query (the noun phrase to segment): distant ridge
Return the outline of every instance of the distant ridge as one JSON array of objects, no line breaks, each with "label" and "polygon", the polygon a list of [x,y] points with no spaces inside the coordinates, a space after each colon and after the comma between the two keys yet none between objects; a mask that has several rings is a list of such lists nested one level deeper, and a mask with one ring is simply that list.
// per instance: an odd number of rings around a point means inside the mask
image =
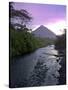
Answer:
[{"label": "distant ridge", "polygon": [[42,38],[45,38],[56,39],[56,34],[55,34],[50,30],[46,27],[42,25],[39,27],[34,31],[32,31],[32,34],[34,34],[34,36]]}]

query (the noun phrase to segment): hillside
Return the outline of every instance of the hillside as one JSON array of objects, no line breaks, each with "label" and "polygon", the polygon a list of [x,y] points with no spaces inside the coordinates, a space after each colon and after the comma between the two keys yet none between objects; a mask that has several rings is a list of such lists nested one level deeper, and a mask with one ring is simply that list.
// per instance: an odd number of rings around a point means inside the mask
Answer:
[{"label": "hillside", "polygon": [[46,27],[42,25],[34,31],[33,30],[32,34],[37,37],[44,38],[56,39],[56,35],[50,30]]}]

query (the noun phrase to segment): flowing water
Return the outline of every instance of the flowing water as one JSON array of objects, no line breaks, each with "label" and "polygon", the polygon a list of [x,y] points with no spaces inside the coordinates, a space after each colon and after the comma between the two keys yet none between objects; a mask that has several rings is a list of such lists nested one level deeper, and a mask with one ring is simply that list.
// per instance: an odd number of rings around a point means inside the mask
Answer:
[{"label": "flowing water", "polygon": [[36,86],[40,86],[53,85],[57,85],[59,83],[59,79],[58,79],[60,76],[59,71],[61,67],[60,62],[62,57],[60,58],[53,55],[58,55],[58,51],[54,49],[54,45],[49,45],[49,46],[42,48],[37,49],[36,51],[30,54],[23,56],[17,57],[13,59],[11,64],[10,67],[10,77],[11,87],[18,87],[23,86],[21,87]]}]

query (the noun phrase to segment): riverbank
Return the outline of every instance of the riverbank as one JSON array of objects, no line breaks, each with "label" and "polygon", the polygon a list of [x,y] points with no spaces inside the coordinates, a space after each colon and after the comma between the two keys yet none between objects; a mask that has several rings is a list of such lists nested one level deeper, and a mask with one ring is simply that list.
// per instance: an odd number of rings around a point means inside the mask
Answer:
[{"label": "riverbank", "polygon": [[57,85],[65,85],[66,83],[66,57],[64,56],[61,60],[60,65],[62,66],[59,71],[60,75],[59,80],[59,84]]},{"label": "riverbank", "polygon": [[[65,85],[66,83],[66,50],[61,48],[60,46],[60,49],[57,49],[58,51],[59,56],[61,53],[63,55],[61,60],[60,63],[61,67],[59,71],[60,77],[59,76],[59,81],[58,85]],[[57,46],[56,45],[56,47],[57,47]]]},{"label": "riverbank", "polygon": [[60,74],[59,81],[58,85],[65,85],[66,83],[66,33],[62,34],[64,35],[59,36],[55,44],[55,48],[58,52],[59,56],[61,53],[63,55],[61,60],[60,63],[61,67],[59,71]]}]

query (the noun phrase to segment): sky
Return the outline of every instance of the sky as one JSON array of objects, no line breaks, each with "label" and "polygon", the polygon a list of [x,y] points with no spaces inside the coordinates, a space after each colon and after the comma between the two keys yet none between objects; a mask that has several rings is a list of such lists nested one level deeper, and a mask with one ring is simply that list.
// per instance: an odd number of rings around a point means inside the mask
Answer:
[{"label": "sky", "polygon": [[33,18],[31,24],[30,25],[33,30],[34,30],[40,26],[40,25],[44,25],[45,26],[55,33],[55,34],[59,35],[63,33],[63,30],[61,29],[65,28],[66,24],[66,6],[65,5],[61,5],[47,4],[42,4],[28,3],[21,3],[23,2],[19,3],[20,2],[14,4],[14,8],[20,10],[20,9],[24,9],[28,11]]}]

